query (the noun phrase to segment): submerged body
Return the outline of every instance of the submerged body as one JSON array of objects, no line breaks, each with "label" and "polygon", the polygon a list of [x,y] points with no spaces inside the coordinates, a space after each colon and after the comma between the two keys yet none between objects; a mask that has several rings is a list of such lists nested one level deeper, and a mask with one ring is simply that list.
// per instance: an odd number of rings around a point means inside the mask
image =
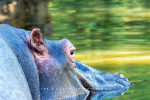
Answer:
[{"label": "submerged body", "polygon": [[[67,39],[59,40],[61,41],[56,41],[44,40],[42,35],[39,29],[35,29],[32,31],[26,31],[21,29],[17,29],[12,27],[8,25],[0,25],[0,46],[1,44],[0,53],[1,58],[0,65],[0,86],[2,86],[0,90],[0,98],[8,100],[15,98],[19,100],[23,99],[24,100],[31,100],[29,99],[38,100],[42,100],[63,99],[72,97],[76,97],[77,95],[81,95],[82,99],[87,97],[90,91],[102,91],[100,92],[109,91],[113,91],[121,94],[126,91],[130,87],[130,83],[127,78],[124,78],[122,74],[115,74],[113,75],[108,73],[104,73],[96,70],[86,65],[74,60],[75,56],[75,48]],[[14,80],[9,80],[10,75]],[[17,98],[18,93],[23,95],[21,95]],[[18,82],[14,84],[16,80]],[[8,59],[10,61],[7,63]],[[5,88],[2,87],[5,86]],[[4,83],[5,80],[5,85]],[[14,91],[19,91],[17,92]],[[94,96],[97,97],[99,96]]]}]

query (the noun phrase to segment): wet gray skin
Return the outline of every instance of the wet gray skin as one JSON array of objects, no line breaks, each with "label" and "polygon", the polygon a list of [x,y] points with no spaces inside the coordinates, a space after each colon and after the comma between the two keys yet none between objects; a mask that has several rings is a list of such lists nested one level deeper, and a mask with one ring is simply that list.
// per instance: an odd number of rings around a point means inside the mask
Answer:
[{"label": "wet gray skin", "polygon": [[[130,84],[127,78],[126,78],[121,74],[116,74],[104,73],[100,71],[94,69],[78,61],[74,60],[75,56],[75,47],[68,41],[70,40],[65,39],[58,41],[45,40],[42,35],[40,29],[35,29],[31,31],[27,31],[20,29],[15,28],[8,25],[1,25],[0,28],[0,46],[1,44],[0,53],[1,58],[0,65],[0,99],[4,99],[9,100],[15,98],[15,100],[52,100],[67,99],[72,98],[72,100],[78,99],[82,97],[82,100],[89,98],[89,94],[91,95],[90,91],[97,92],[104,92],[108,94],[109,92],[114,93],[112,97],[119,96],[114,94],[123,94],[129,88]],[[99,96],[97,93],[92,93],[94,99]],[[110,98],[111,96],[106,95],[106,98]]]}]

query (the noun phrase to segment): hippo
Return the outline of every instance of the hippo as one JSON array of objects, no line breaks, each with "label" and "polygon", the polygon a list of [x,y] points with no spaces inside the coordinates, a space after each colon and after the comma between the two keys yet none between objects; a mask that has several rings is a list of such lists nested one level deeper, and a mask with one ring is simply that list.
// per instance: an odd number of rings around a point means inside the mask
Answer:
[{"label": "hippo", "polygon": [[121,74],[116,73],[114,74],[99,71],[87,65],[75,60],[75,51],[76,49],[70,41],[66,39],[64,39],[57,41],[47,40],[43,38],[41,31],[37,28],[31,31],[27,31],[23,29],[19,29],[3,23],[0,27],[0,100],[61,100],[59,99],[66,100],[84,100],[90,98],[89,95],[92,95],[93,100],[100,98],[110,98],[122,94],[127,91],[130,86],[131,82]]}]

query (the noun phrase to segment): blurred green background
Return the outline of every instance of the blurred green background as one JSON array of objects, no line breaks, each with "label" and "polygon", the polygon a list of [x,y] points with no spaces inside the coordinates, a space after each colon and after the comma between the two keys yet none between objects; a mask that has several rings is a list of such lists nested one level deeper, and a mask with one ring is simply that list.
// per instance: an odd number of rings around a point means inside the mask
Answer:
[{"label": "blurred green background", "polygon": [[114,73],[121,73],[131,81],[133,85],[130,88],[123,96],[111,98],[111,100],[150,100],[150,78],[150,40],[150,0],[52,0],[54,1],[48,0],[0,0],[0,24],[6,23],[16,27],[25,29],[30,30],[36,27],[40,28],[43,34],[46,39],[55,40],[60,40],[64,38],[68,38],[77,49],[76,52],[76,59],[97,69],[105,72]]},{"label": "blurred green background", "polygon": [[144,50],[149,49],[150,29],[150,1],[148,0],[94,0],[83,0],[85,1],[77,0],[65,0],[61,1],[59,0],[55,0],[51,2],[50,2],[48,6],[49,6],[49,10],[51,15],[52,15],[52,23],[54,27],[55,32],[52,39],[56,40],[60,39],[65,38],[69,39],[77,48],[79,50],[104,50],[117,49],[115,48],[122,50]]}]

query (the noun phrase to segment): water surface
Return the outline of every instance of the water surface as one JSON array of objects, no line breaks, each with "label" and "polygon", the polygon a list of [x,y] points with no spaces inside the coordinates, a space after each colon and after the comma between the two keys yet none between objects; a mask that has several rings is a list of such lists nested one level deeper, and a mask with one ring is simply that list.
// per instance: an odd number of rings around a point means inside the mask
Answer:
[{"label": "water surface", "polygon": [[124,93],[125,94],[118,97],[114,97],[109,99],[110,100],[149,100],[150,98],[150,84],[149,86],[150,80],[149,78],[150,74],[150,67],[149,67],[150,65],[146,64],[144,66],[144,64],[142,65],[136,65],[138,66],[132,65],[117,66],[115,67],[106,67],[100,66],[98,65],[93,67],[101,71],[105,72],[116,73],[116,72],[121,73],[126,77],[132,82],[132,84],[129,89],[129,90]]}]

